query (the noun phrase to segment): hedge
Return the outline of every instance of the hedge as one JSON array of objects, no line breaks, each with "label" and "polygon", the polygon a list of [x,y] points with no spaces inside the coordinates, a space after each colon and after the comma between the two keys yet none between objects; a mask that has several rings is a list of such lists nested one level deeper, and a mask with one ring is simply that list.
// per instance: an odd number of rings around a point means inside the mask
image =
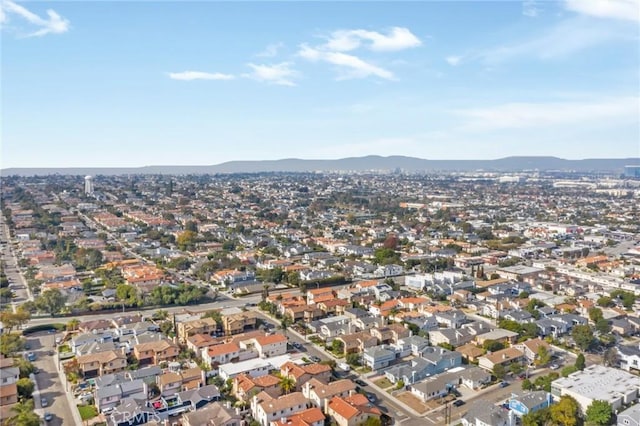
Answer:
[{"label": "hedge", "polygon": [[66,325],[61,323],[53,323],[51,324],[44,324],[25,328],[22,332],[23,335],[26,335],[42,331],[49,331],[51,330],[62,331],[66,330]]}]

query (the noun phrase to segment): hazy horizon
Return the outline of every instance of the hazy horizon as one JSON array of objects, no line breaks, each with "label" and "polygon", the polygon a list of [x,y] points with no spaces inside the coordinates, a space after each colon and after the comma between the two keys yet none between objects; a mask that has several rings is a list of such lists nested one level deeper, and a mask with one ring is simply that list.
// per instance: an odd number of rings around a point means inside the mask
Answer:
[{"label": "hazy horizon", "polygon": [[230,161],[300,159],[327,160],[374,155],[414,157],[431,160],[489,160],[515,156],[550,156],[565,159],[615,159],[640,157],[640,60],[639,43],[640,0],[584,0],[485,2],[154,2],[23,2],[1,0],[2,47],[2,168],[110,168],[170,165],[195,166],[216,165]]}]

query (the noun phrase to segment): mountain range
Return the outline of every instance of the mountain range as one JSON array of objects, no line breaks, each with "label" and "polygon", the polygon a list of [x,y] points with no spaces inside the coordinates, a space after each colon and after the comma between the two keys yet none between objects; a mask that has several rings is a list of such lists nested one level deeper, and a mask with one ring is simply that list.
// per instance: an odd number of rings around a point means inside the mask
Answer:
[{"label": "mountain range", "polygon": [[168,174],[173,175],[196,174],[279,172],[327,172],[350,171],[355,172],[400,170],[406,172],[462,172],[477,171],[500,172],[515,172],[529,170],[550,171],[601,172],[622,173],[626,165],[640,165],[640,158],[570,160],[547,156],[516,156],[490,160],[431,160],[405,156],[373,156],[369,156],[322,160],[289,159],[250,161],[231,161],[213,165],[168,165],[133,167],[84,167],[62,168],[9,168],[0,170],[0,175],[5,176],[19,175],[25,176],[59,174],[66,175],[113,175],[136,174]]}]

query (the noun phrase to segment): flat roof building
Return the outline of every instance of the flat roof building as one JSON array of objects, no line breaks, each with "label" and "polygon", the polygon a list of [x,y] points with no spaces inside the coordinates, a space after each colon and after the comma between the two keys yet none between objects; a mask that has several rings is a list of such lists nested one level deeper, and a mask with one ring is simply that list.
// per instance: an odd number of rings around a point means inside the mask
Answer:
[{"label": "flat roof building", "polygon": [[603,400],[611,404],[612,409],[614,410],[638,400],[640,391],[640,381],[638,377],[619,369],[597,365],[591,365],[583,370],[571,374],[567,377],[555,380],[551,385],[551,392],[555,400],[567,394],[574,398],[580,404],[583,414],[589,405],[595,400]]}]

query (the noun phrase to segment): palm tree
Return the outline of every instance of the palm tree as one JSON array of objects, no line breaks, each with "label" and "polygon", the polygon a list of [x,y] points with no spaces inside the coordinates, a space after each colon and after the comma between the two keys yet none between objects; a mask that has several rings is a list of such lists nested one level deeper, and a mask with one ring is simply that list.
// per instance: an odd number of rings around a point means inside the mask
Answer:
[{"label": "palm tree", "polygon": [[286,375],[282,375],[280,379],[280,384],[279,382],[280,387],[285,394],[287,394],[292,391],[295,387],[295,383],[294,379],[290,376]]},{"label": "palm tree", "polygon": [[16,414],[5,421],[5,425],[33,426],[40,426],[40,419],[38,415],[34,412],[34,405],[33,400],[29,399],[18,403],[11,408],[11,411]]},{"label": "palm tree", "polygon": [[67,331],[75,331],[80,323],[80,322],[78,319],[74,318],[69,321],[66,326]]}]

